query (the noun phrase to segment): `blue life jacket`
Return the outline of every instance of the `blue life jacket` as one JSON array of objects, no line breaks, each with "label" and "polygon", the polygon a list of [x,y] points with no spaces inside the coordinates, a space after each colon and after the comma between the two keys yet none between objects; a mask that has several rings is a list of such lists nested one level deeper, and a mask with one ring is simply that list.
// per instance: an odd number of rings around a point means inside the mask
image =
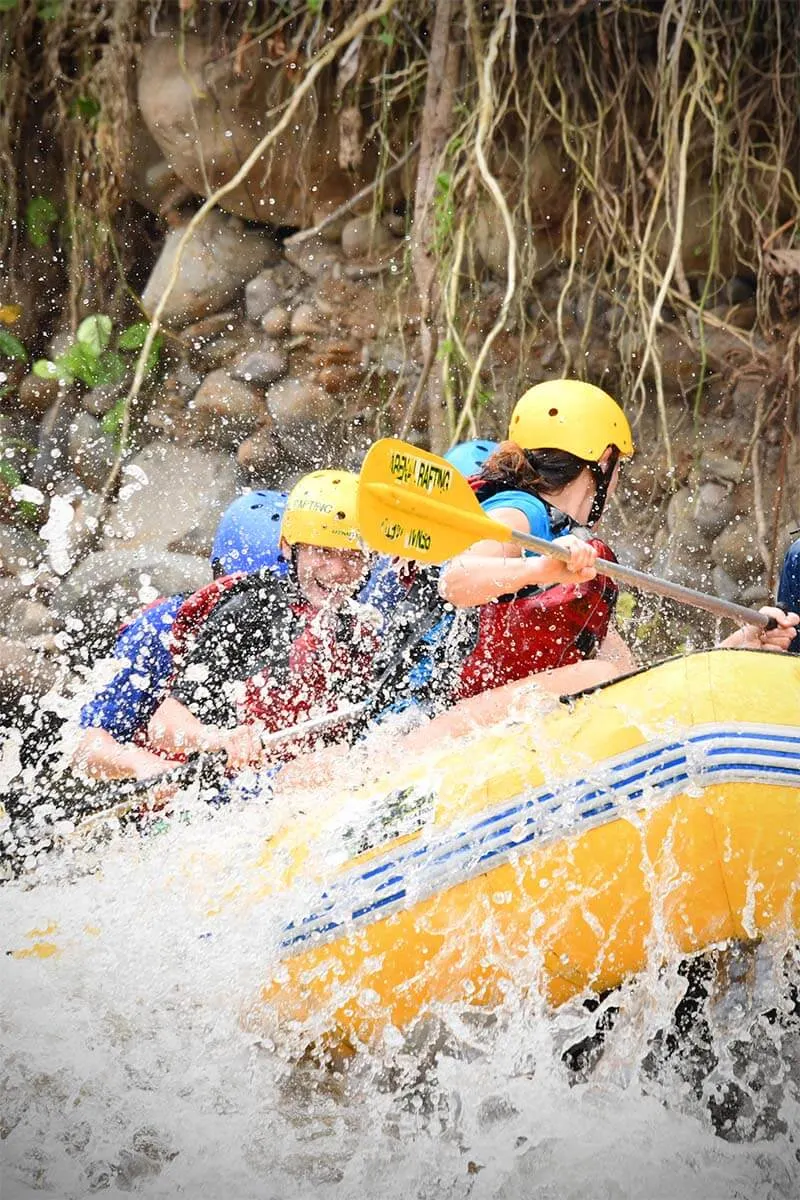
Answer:
[{"label": "blue life jacket", "polygon": [[[785,611],[790,612],[800,613],[800,540],[792,543],[784,559],[779,584],[777,598],[777,605]],[[800,632],[789,644],[789,653],[800,654]]]},{"label": "blue life jacket", "polygon": [[83,728],[96,727],[104,729],[119,741],[130,741],[138,731],[142,731],[164,697],[165,686],[173,670],[173,662],[169,647],[170,632],[175,616],[185,597],[178,595],[158,601],[135,617],[121,632],[114,646],[114,657],[121,663],[117,674],[81,709],[80,724]]}]

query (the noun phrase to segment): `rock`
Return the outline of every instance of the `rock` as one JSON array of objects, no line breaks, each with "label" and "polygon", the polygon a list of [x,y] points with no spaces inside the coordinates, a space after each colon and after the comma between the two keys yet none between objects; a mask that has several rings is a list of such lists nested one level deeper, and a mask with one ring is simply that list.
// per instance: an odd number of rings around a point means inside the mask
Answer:
[{"label": "rock", "polygon": [[21,597],[11,607],[5,617],[4,624],[6,634],[12,638],[17,638],[24,641],[32,637],[39,636],[55,632],[56,624],[54,617],[48,608],[40,602]]},{"label": "rock", "polygon": [[6,616],[15,602],[25,595],[28,589],[18,576],[10,576],[0,575],[0,620]]},{"label": "rock", "polygon": [[714,594],[725,600],[733,602],[738,602],[740,595],[740,588],[734,579],[721,567],[717,566],[712,569],[712,589]]},{"label": "rock", "polygon": [[0,711],[8,713],[12,706],[20,703],[26,699],[42,697],[54,687],[59,673],[57,664],[46,656],[29,648],[24,642],[0,636]]},{"label": "rock", "polygon": [[313,237],[298,243],[291,243],[287,241],[284,245],[285,258],[311,279],[319,279],[324,276],[333,274],[341,266],[343,259],[340,249],[327,243],[320,237]]},{"label": "rock", "polygon": [[128,392],[129,380],[124,380],[111,384],[101,385],[86,392],[81,398],[81,406],[84,411],[95,417],[101,417],[108,413],[117,401]]},{"label": "rock", "polygon": [[[76,567],[53,596],[51,607],[56,619],[62,622],[72,621],[71,627],[82,642],[89,630],[97,630],[99,637],[113,635],[121,619],[156,597],[194,591],[212,579],[209,560],[189,555],[173,553],[153,546],[142,546],[137,549],[102,550],[91,554]],[[83,631],[76,627],[75,622],[82,622]]]},{"label": "rock", "polygon": [[257,479],[269,486],[274,482],[281,483],[280,470],[282,463],[281,449],[277,442],[272,424],[259,429],[241,444],[237,452],[237,463],[246,473],[251,481]]},{"label": "rock", "polygon": [[692,510],[693,516],[699,529],[708,537],[716,537],[735,517],[735,504],[728,487],[719,483],[710,481],[702,484],[698,487]]},{"label": "rock", "polygon": [[38,537],[32,532],[23,528],[0,525],[0,576],[17,576],[38,566],[44,556],[44,546]]},{"label": "rock", "polygon": [[245,309],[248,319],[255,322],[259,320],[272,308],[279,305],[284,298],[286,290],[277,272],[273,270],[265,270],[248,282],[245,288]]},{"label": "rock", "polygon": [[[490,204],[481,204],[476,216],[473,237],[473,243],[476,251],[487,268],[499,279],[505,280],[508,268],[508,239],[505,226],[496,208]],[[540,282],[555,269],[558,263],[558,248],[545,231],[537,229],[532,229],[524,232],[524,242],[532,269],[527,277],[527,283]],[[517,228],[516,234],[519,245],[523,237],[523,231]]]},{"label": "rock", "polygon": [[238,329],[224,333],[210,340],[201,342],[195,338],[192,343],[191,364],[205,374],[226,367],[257,345],[258,339],[252,326],[243,326],[240,321]]},{"label": "rock", "polygon": [[91,491],[100,491],[109,475],[116,457],[112,439],[102,431],[100,423],[87,412],[78,412],[72,419],[69,428],[68,455],[75,473],[82,483]]},{"label": "rock", "polygon": [[324,333],[326,329],[325,323],[316,307],[310,304],[301,304],[293,312],[291,316],[290,330],[293,336],[314,335]]},{"label": "rock", "polygon": [[395,240],[381,221],[374,222],[371,213],[349,219],[342,229],[341,242],[343,252],[346,258],[350,260],[378,255],[389,246],[395,244]]},{"label": "rock", "polygon": [[41,420],[38,433],[38,447],[27,480],[33,486],[45,492],[52,491],[53,486],[72,475],[69,459],[65,451],[69,438],[69,428],[74,414],[78,409],[78,401],[74,392],[63,392]]},{"label": "rock", "polygon": [[275,423],[275,431],[280,444],[290,453],[302,460],[311,459],[319,450],[326,427],[338,411],[338,406],[329,395],[305,379],[287,378],[273,385],[266,393],[266,401],[269,412]]},{"label": "rock", "polygon": [[283,377],[288,369],[288,358],[285,352],[263,348],[252,351],[236,362],[230,373],[233,379],[251,383],[261,386],[266,386]]},{"label": "rock", "polygon": [[333,363],[319,369],[314,376],[315,380],[328,394],[338,394],[342,392],[355,390],[363,379],[363,372],[358,368],[341,363]]},{"label": "rock", "polygon": [[194,414],[193,423],[204,439],[220,447],[235,448],[243,438],[250,434],[264,414],[264,402],[262,394],[249,385],[233,378],[226,370],[216,370],[206,377],[189,405],[189,409]]},{"label": "rock", "polygon": [[[277,113],[296,87],[303,70],[291,71],[260,37],[240,43],[235,53],[224,52],[217,37],[185,32],[159,32],[159,36],[145,41],[140,51],[137,84],[138,106],[145,124],[175,173],[199,196],[231,178],[268,131],[270,114]],[[334,63],[319,75],[313,93],[301,101],[293,121],[252,168],[245,182],[221,199],[222,206],[247,219],[278,226],[309,227],[317,210],[331,210],[355,194],[375,176],[378,160],[376,141],[368,141],[357,169],[347,170],[339,166],[341,94],[337,85],[338,64]]]},{"label": "rock", "polygon": [[261,319],[261,326],[265,333],[272,337],[282,337],[289,332],[291,323],[291,314],[288,309],[280,306],[275,306],[268,311]]},{"label": "rock", "polygon": [[160,148],[148,131],[136,108],[132,106],[128,120],[129,152],[125,165],[125,171],[121,185],[123,193],[154,214],[159,215],[180,181],[163,156]]},{"label": "rock", "polygon": [[740,484],[747,473],[748,468],[743,468],[741,464],[732,458],[719,454],[703,453],[700,464],[700,478],[704,481],[718,481],[724,484]]},{"label": "rock", "polygon": [[123,482],[114,512],[106,528],[104,547],[133,549],[139,547],[165,549],[199,525],[202,529],[204,544],[209,552],[219,517],[238,492],[235,467],[229,456],[211,450],[154,442],[134,457],[123,469]]},{"label": "rock", "polygon": [[723,568],[741,589],[761,581],[764,571],[764,566],[758,547],[753,517],[748,516],[736,518],[714,541],[711,548],[711,557],[714,564]]},{"label": "rock", "polygon": [[775,601],[764,581],[760,581],[743,589],[741,596],[742,603],[749,607],[759,608],[765,605],[774,605]]},{"label": "rock", "polygon": [[60,386],[58,380],[44,380],[31,373],[24,376],[17,389],[17,396],[19,405],[23,410],[37,414],[42,414],[56,402]]},{"label": "rock", "polygon": [[383,221],[387,229],[394,237],[399,238],[405,237],[408,231],[408,221],[405,214],[390,212],[384,216]]},{"label": "rock", "polygon": [[692,499],[689,489],[681,488],[671,496],[667,508],[666,518],[668,531],[673,534],[678,528],[682,527],[690,510]]},{"label": "rock", "polygon": [[202,347],[193,345],[196,341],[202,345],[234,330],[241,321],[241,314],[234,309],[228,309],[205,317],[186,326],[180,334],[180,339],[192,349],[196,350]]},{"label": "rock", "polygon": [[[176,283],[167,302],[162,318],[164,324],[179,327],[219,310],[229,303],[243,287],[267,262],[277,261],[279,254],[277,244],[264,232],[243,228],[235,218],[226,217],[217,210],[212,210],[192,234],[181,257]],[[172,274],[184,229],[177,227],[168,233],[162,250],[142,295],[142,305],[148,315],[152,315]]]}]

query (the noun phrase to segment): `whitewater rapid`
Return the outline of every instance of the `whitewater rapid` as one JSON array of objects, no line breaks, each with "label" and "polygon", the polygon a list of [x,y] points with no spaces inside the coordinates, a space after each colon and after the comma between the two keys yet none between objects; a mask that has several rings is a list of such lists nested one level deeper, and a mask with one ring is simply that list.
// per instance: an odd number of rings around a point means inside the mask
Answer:
[{"label": "whitewater rapid", "polygon": [[[797,1086],[800,1070],[800,1025],[790,1009],[782,964],[787,947],[766,947],[710,1013],[711,1049],[689,1031],[685,1048],[653,1066],[654,1050],[687,986],[675,962],[632,984],[604,1003],[620,1011],[596,1065],[580,1074],[562,1062],[563,1050],[595,1032],[598,1015],[577,1004],[550,1014],[529,994],[512,995],[498,1020],[463,1008],[439,1012],[427,1028],[405,1038],[395,1031],[337,1069],[295,1060],[268,1021],[257,1019],[259,987],[273,966],[291,898],[257,894],[249,877],[259,848],[276,824],[276,808],[253,800],[213,811],[186,801],[190,816],[147,838],[132,832],[0,888],[4,945],[0,968],[0,1119],[3,1200],[40,1196],[69,1200],[95,1194],[247,1200],[370,1197],[424,1200],[469,1196],[475,1200],[579,1200],[622,1197],[794,1200],[799,1190]],[[742,1091],[735,1127],[720,1137],[707,1102],[734,1078]]]}]

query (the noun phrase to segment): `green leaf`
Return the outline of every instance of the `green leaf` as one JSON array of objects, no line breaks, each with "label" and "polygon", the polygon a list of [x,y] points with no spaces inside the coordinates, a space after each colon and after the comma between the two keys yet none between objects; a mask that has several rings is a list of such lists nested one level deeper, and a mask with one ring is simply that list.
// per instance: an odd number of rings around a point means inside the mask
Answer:
[{"label": "green leaf", "polygon": [[72,382],[72,377],[68,371],[61,367],[55,362],[46,359],[36,360],[31,371],[38,377],[47,380],[57,379],[66,382]]},{"label": "green leaf", "polygon": [[131,350],[140,349],[144,344],[149,328],[149,322],[141,321],[133,324],[124,329],[120,335],[118,341],[119,347],[124,350]]},{"label": "green leaf", "polygon": [[95,381],[93,386],[103,386],[119,382],[124,378],[127,368],[125,360],[116,352],[107,351],[98,359],[94,365]]},{"label": "green leaf", "polygon": [[21,482],[21,477],[19,473],[12,463],[4,459],[0,459],[0,480],[11,488],[18,486]]},{"label": "green leaf", "polygon": [[159,333],[154,340],[146,359],[145,366],[145,376],[149,375],[157,365],[160,357],[161,350],[163,346],[163,338]]},{"label": "green leaf", "polygon": [[58,223],[58,213],[53,203],[48,197],[40,196],[35,196],[29,202],[26,209],[26,225],[28,238],[32,245],[38,248],[44,247],[48,243],[51,229]]},{"label": "green leaf", "polygon": [[23,344],[13,335],[5,329],[0,328],[0,355],[24,361],[28,359],[28,354]]},{"label": "green leaf", "polygon": [[78,96],[73,102],[71,106],[71,115],[80,117],[85,120],[90,122],[96,119],[99,115],[101,111],[101,105],[95,98],[88,96]]},{"label": "green leaf", "polygon": [[61,355],[56,358],[56,366],[70,376],[79,379],[90,387],[96,386],[98,377],[98,354],[82,342],[76,341]]},{"label": "green leaf", "polygon": [[0,0],[0,12],[12,11],[13,9],[17,7],[18,0]]},{"label": "green leaf", "polygon": [[52,20],[56,18],[60,15],[62,7],[62,0],[38,0],[37,9],[37,14],[40,19],[45,20]]},{"label": "green leaf", "polygon": [[112,329],[112,321],[106,314],[95,314],[84,319],[78,328],[76,338],[78,343],[85,347],[97,358],[109,345]]},{"label": "green leaf", "polygon": [[115,403],[102,419],[100,424],[103,432],[117,440],[120,434],[125,411],[127,403],[127,396],[122,396]]}]

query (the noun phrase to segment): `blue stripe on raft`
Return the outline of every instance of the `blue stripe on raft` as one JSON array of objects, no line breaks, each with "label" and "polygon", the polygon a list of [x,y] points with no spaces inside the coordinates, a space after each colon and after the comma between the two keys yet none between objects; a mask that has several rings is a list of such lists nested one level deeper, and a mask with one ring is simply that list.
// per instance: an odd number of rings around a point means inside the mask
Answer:
[{"label": "blue stripe on raft", "polygon": [[[800,784],[800,737],[763,731],[713,730],[690,735],[684,743],[673,742],[600,768],[615,776],[605,787],[583,778],[565,784],[564,793],[575,795],[574,801],[560,800],[550,787],[478,820],[466,828],[446,834],[337,882],[324,898],[330,903],[315,915],[301,919],[302,931],[293,923],[285,928],[284,948],[312,938],[319,939],[347,924],[407,898],[410,890],[402,867],[413,867],[417,886],[413,890],[416,900],[433,893],[438,882],[450,887],[479,872],[478,867],[502,856],[510,857],[516,850],[539,839],[572,832],[567,825],[559,831],[542,823],[543,806],[550,805],[546,815],[554,815],[566,807],[574,827],[620,811],[620,802],[637,801],[649,791],[658,792],[684,784],[689,778],[686,753],[675,753],[693,745],[703,749],[703,759],[737,755],[733,762],[697,762],[692,773],[699,783],[705,777],[728,773],[732,778],[771,782],[779,777],[792,785]],[[395,874],[376,884],[375,893],[405,882],[405,886],[379,898],[373,893],[358,900],[357,893],[391,870]],[[458,859],[464,865],[457,878],[441,880],[441,867]],[[630,771],[646,762],[652,764],[647,770]],[[334,907],[340,910],[335,917],[324,919]],[[735,741],[736,745],[713,745],[719,741]],[[777,747],[796,746],[796,754]],[[527,813],[521,822],[510,819]],[[331,892],[339,894],[335,900],[328,900]],[[753,740],[773,745],[752,745]],[[644,787],[630,786],[645,780]],[[593,802],[604,797],[602,805]],[[427,877],[429,888],[422,887]]]}]

